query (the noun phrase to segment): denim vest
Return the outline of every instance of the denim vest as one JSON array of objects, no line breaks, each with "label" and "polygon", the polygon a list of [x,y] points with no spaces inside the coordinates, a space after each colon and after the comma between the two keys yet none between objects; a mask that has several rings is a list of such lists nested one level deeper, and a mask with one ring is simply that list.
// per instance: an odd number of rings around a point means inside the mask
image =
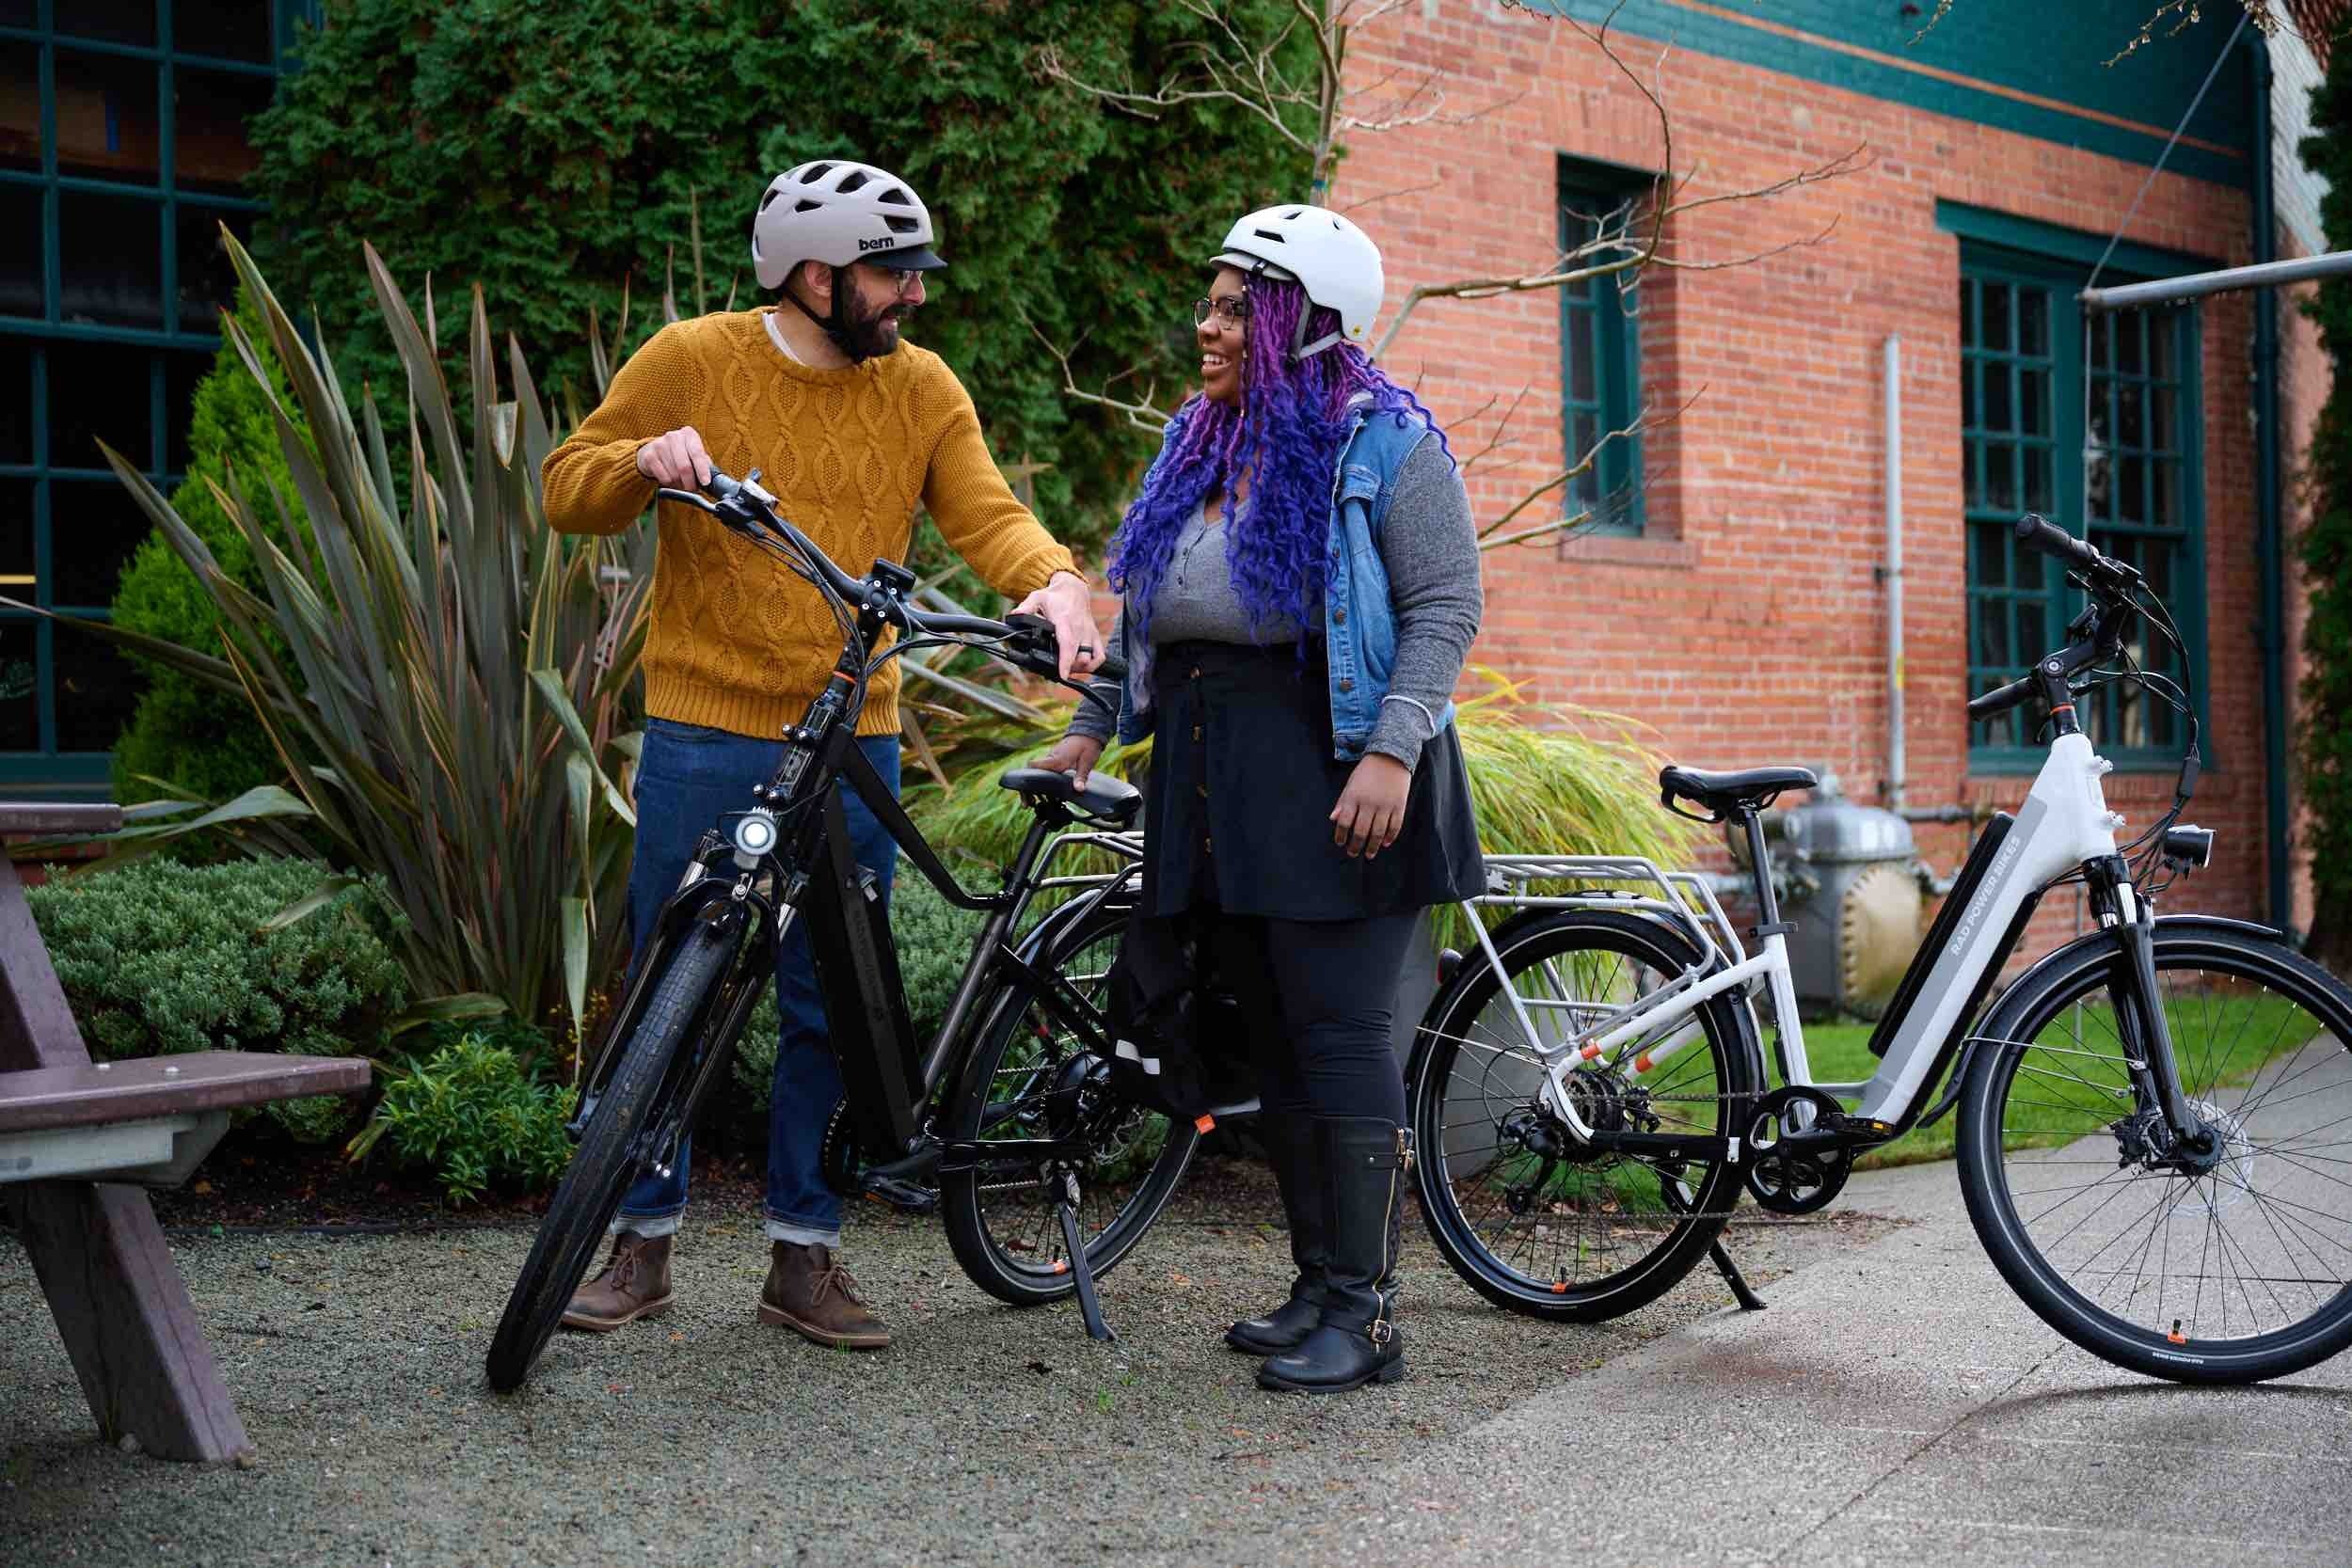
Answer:
[{"label": "denim vest", "polygon": [[[1397,625],[1387,572],[1377,546],[1399,470],[1429,427],[1413,418],[1401,424],[1391,416],[1368,417],[1360,406],[1334,473],[1328,529],[1328,551],[1324,610],[1335,758],[1345,761],[1360,759],[1377,723],[1393,670],[1397,645]],[[1136,742],[1151,734],[1151,649],[1134,648],[1132,606],[1122,624],[1120,655],[1129,667],[1117,732],[1121,743]],[[1171,423],[1160,460],[1176,447],[1183,432],[1181,423]],[[1455,706],[1449,701],[1435,721],[1438,731],[1453,721]]]}]

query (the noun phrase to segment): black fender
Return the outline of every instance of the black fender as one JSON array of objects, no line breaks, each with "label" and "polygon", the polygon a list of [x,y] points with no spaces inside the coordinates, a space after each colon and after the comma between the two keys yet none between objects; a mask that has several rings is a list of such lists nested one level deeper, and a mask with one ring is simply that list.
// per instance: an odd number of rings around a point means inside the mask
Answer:
[{"label": "black fender", "polygon": [[[1954,1108],[1979,1044],[1997,1031],[1993,1028],[2010,998],[2024,994],[2026,984],[2051,969],[2075,964],[2090,951],[2116,946],[2116,934],[2112,927],[2100,927],[2064,944],[2032,963],[2003,990],[2000,997],[1982,1014],[1982,1026],[1968,1028],[1941,1099],[1914,1125],[1928,1126]],[[2184,914],[2159,917],[2154,921],[2154,939],[2192,937],[2200,931],[2219,931],[2284,943],[2284,932],[2263,924],[2217,915]]]}]

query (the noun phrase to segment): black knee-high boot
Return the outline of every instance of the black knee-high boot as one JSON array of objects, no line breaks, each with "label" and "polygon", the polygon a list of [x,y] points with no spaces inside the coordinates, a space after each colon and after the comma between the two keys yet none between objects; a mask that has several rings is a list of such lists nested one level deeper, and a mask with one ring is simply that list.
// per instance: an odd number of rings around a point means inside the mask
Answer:
[{"label": "black knee-high boot", "polygon": [[1302,1115],[1262,1121],[1289,1227],[1292,1256],[1298,1272],[1286,1303],[1265,1314],[1233,1323],[1225,1337],[1231,1349],[1261,1356],[1270,1356],[1298,1346],[1320,1321],[1326,1298],[1325,1276],[1328,1247],[1322,1167],[1314,1122]]},{"label": "black knee-high boot", "polygon": [[1343,1391],[1371,1381],[1394,1382],[1405,1374],[1402,1338],[1393,1320],[1404,1181],[1411,1161],[1411,1133],[1383,1118],[1317,1117],[1312,1119],[1322,1171],[1329,1249],[1323,1305],[1318,1324],[1295,1350],[1267,1359],[1257,1376],[1260,1386],[1272,1390],[1326,1393]]}]

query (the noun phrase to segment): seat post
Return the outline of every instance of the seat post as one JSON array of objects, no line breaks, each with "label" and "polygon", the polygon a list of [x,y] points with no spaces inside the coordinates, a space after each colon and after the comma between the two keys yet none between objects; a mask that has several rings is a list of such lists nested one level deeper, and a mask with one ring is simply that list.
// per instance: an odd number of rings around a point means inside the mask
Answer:
[{"label": "seat post", "polygon": [[1742,801],[1737,808],[1738,818],[1746,836],[1751,859],[1751,870],[1756,881],[1759,915],[1757,932],[1761,934],[1778,927],[1780,923],[1760,814],[1753,803]]}]

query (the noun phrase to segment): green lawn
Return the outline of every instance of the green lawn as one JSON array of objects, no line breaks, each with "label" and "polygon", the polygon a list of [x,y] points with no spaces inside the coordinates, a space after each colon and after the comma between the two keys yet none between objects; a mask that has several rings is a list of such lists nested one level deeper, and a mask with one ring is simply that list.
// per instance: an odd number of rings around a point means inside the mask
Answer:
[{"label": "green lawn", "polygon": [[[2087,1005],[2044,1031],[2041,1042],[2062,1048],[2064,1054],[2037,1053],[2026,1069],[2041,1074],[2036,1104],[2021,1104],[2022,1095],[2013,1091],[2005,1119],[2010,1147],[2063,1143],[2097,1131],[2111,1121],[2117,1109],[2093,1085],[2122,1086],[2126,1083],[2110,1007]],[[2301,1048],[2317,1030],[2317,1021],[2280,996],[2234,992],[2220,998],[2174,996],[2165,1006],[2185,1086],[2193,1098],[2217,1085],[2242,1084],[2275,1055]],[[1813,1076],[1826,1083],[1870,1079],[1880,1065],[1867,1048],[1872,1026],[1866,1023],[1816,1023],[1804,1028]],[[1856,1161],[1858,1170],[1952,1158],[1958,1119],[1956,1112]],[[1767,1046],[1768,1068],[1774,1085],[1781,1081]]]}]

